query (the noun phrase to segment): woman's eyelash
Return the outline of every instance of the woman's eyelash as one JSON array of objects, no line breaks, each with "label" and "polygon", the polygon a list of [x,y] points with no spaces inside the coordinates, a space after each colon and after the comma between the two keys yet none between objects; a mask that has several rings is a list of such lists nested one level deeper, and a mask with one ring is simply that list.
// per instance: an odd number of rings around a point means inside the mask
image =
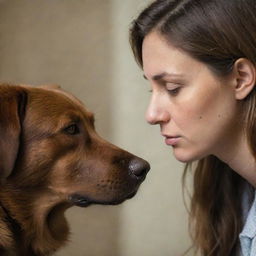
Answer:
[{"label": "woman's eyelash", "polygon": [[[174,95],[178,94],[179,90],[180,92],[181,86],[182,85],[171,83],[162,83],[161,87],[162,85],[168,92],[169,93],[172,95]],[[151,93],[153,92],[153,89],[149,89],[148,92]],[[168,84],[170,84],[173,86],[168,86]]]},{"label": "woman's eyelash", "polygon": [[181,88],[179,87],[175,87],[177,88],[170,89],[166,88],[169,94],[171,94],[173,96],[177,95],[179,92]]}]

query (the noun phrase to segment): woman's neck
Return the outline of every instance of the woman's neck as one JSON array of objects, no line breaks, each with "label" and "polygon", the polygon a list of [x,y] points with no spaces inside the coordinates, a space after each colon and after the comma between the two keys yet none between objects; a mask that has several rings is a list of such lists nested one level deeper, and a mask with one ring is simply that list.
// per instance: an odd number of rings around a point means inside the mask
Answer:
[{"label": "woman's neck", "polygon": [[221,152],[217,157],[218,157],[241,176],[249,182],[252,186],[256,188],[256,162],[251,151],[245,134],[243,133],[239,138],[238,140],[233,140],[233,144],[231,142],[229,147],[225,148],[225,151]]}]

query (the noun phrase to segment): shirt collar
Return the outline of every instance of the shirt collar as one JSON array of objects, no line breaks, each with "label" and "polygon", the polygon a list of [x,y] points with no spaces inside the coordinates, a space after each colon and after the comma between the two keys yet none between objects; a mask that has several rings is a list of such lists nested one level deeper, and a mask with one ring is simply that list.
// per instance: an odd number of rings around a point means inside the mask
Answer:
[{"label": "shirt collar", "polygon": [[254,200],[252,204],[246,219],[244,227],[241,233],[240,234],[240,238],[245,237],[253,239],[256,235],[256,193],[255,191]]}]

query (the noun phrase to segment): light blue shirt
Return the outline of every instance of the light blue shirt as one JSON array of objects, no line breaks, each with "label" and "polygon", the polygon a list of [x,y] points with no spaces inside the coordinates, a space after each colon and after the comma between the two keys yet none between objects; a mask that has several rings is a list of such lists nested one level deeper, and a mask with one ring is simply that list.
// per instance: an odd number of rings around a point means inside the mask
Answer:
[{"label": "light blue shirt", "polygon": [[256,256],[256,191],[255,193],[255,197],[247,216],[247,218],[245,222],[245,224],[242,231],[239,236],[241,248],[240,256]]}]

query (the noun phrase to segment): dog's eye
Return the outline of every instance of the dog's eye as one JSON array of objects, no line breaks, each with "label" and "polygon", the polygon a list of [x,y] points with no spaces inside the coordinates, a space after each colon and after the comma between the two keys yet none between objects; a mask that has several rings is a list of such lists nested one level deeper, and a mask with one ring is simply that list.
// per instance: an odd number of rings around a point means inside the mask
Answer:
[{"label": "dog's eye", "polygon": [[79,132],[79,127],[75,124],[73,124],[69,126],[64,129],[64,130],[67,134],[74,135],[79,133],[80,131]]}]

